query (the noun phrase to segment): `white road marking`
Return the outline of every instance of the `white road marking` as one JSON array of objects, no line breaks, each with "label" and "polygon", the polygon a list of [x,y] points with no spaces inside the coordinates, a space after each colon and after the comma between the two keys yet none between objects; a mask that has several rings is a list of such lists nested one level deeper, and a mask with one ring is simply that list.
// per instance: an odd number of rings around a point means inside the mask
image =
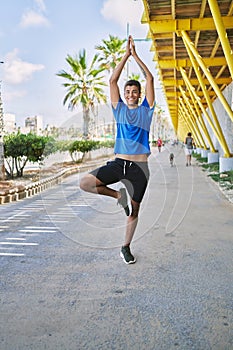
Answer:
[{"label": "white road marking", "polygon": [[49,229],[56,230],[56,227],[52,226],[53,227],[45,226],[27,226],[24,228],[31,229],[46,229],[51,230]]},{"label": "white road marking", "polygon": [[38,233],[54,233],[58,231],[54,230],[47,230],[31,229],[23,229],[19,230],[19,232],[23,232]]},{"label": "white road marking", "polygon": [[40,244],[36,243],[29,243],[25,242],[21,243],[15,242],[0,242],[0,245],[19,245],[19,246],[21,245],[26,246],[24,245],[31,246],[36,246]]},{"label": "white road marking", "polygon": [[1,253],[0,251],[0,256],[25,256],[25,254],[21,253],[23,254],[19,253]]},{"label": "white road marking", "polygon": [[11,237],[13,238],[6,238],[6,240],[17,240],[24,241],[27,239],[23,238],[17,238]]}]

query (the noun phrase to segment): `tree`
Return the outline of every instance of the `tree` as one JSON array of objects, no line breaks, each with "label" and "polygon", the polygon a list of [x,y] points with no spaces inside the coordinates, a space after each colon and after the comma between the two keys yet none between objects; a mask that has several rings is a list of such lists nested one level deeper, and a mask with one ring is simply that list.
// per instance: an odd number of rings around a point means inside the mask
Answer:
[{"label": "tree", "polygon": [[[99,45],[94,48],[99,51],[100,51],[100,55],[98,59],[98,60],[101,64],[101,67],[108,71],[110,73],[113,71],[116,66],[121,60],[123,56],[125,53],[125,49],[123,46],[126,41],[126,39],[121,39],[117,37],[110,35],[109,36],[109,40],[104,39],[102,40],[103,44],[104,45]],[[113,131],[113,138],[115,135],[115,124],[114,117],[112,123],[113,127],[112,129]]]},{"label": "tree", "polygon": [[100,74],[104,71],[104,68],[97,66],[98,54],[94,55],[94,56],[89,67],[88,67],[86,59],[86,50],[84,49],[80,51],[78,56],[72,57],[71,55],[67,55],[66,60],[70,67],[70,73],[63,70],[58,73],[57,75],[68,80],[62,85],[67,89],[67,93],[64,99],[63,104],[68,103],[68,109],[72,110],[80,104],[82,105],[83,115],[83,138],[87,140],[89,134],[90,111],[94,108],[96,103],[104,102],[105,104],[107,99],[103,89],[103,87],[107,85],[104,81],[104,76]]},{"label": "tree", "polygon": [[32,133],[26,134],[22,134],[18,132],[17,134],[11,134],[4,136],[4,154],[6,162],[8,166],[6,170],[7,175],[13,178],[16,170],[17,177],[22,177],[24,169],[28,161],[34,162],[38,162],[44,160],[42,159],[55,151],[55,141],[50,137],[38,136]]},{"label": "tree", "polygon": [[[96,149],[100,147],[100,143],[99,141],[85,140],[77,140],[72,143],[69,148],[69,152],[73,161],[76,162],[82,162],[86,153],[92,150]],[[80,159],[80,155],[81,153],[81,157]]]},{"label": "tree", "polygon": [[141,83],[145,82],[145,79],[142,79],[140,74],[137,74],[132,72],[127,79],[128,80],[136,80],[140,82]]},{"label": "tree", "polygon": [[109,40],[105,40],[103,39],[102,41],[104,45],[99,45],[95,47],[95,49],[101,52],[100,56],[98,59],[99,62],[101,62],[101,67],[102,67],[109,72],[111,72],[121,60],[125,52],[125,48],[123,48],[123,44],[126,42],[126,38],[122,40],[117,37],[115,37],[111,35],[109,35]]}]

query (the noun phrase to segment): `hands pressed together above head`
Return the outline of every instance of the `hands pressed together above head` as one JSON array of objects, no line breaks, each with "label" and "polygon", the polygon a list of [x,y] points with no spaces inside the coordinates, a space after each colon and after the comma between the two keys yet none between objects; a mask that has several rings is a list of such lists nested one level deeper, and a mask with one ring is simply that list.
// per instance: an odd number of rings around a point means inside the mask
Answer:
[{"label": "hands pressed together above head", "polygon": [[136,53],[135,44],[132,36],[130,34],[127,41],[126,52],[129,56],[130,55],[134,56]]}]

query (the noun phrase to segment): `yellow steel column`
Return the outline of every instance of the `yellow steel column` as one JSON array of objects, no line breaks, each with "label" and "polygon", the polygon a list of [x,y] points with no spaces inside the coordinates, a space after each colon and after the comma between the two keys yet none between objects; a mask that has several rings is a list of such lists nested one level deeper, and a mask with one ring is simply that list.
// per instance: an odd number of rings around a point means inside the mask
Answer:
[{"label": "yellow steel column", "polygon": [[[226,143],[225,139],[220,137],[219,132],[216,128],[207,112],[202,103],[199,97],[196,93],[195,90],[192,90],[192,92],[200,107],[207,120],[212,128],[213,131],[220,144],[224,151],[225,155],[225,157],[230,157],[231,155],[227,144]],[[191,87],[193,87],[192,86],[183,68],[180,68],[180,71],[185,82]]]},{"label": "yellow steel column", "polygon": [[205,65],[202,58],[199,54],[197,50],[194,46],[194,45],[191,41],[188,35],[185,31],[181,31],[182,37],[185,41],[188,46],[192,52],[199,65],[203,71],[209,81],[211,85],[218,97],[221,102],[227,113],[233,122],[233,112],[230,107],[227,101],[223,95],[217,84],[215,83],[214,79],[211,74],[210,71]]},{"label": "yellow steel column", "polygon": [[185,106],[184,102],[181,97],[179,97],[180,105],[180,112],[189,128],[189,131],[191,131],[195,140],[195,143],[199,145],[200,143],[200,141],[198,137],[195,125],[192,119],[188,117],[189,113],[189,111],[187,107]]},{"label": "yellow steel column", "polygon": [[[180,128],[182,128],[182,131],[180,133],[181,139],[182,137],[182,143],[183,141],[187,135],[187,133],[191,131],[191,132],[193,131],[191,126],[190,126],[186,117],[185,118],[185,113],[182,109],[180,105],[179,107],[179,111],[178,112],[180,124]],[[195,141],[196,143],[196,140]]]},{"label": "yellow steel column", "polygon": [[219,139],[219,136],[218,131],[212,121],[212,120],[206,111],[206,110],[203,105],[200,98],[196,93],[195,89],[193,88],[192,90],[192,86],[190,81],[185,72],[181,67],[180,70],[180,71],[185,82],[190,89],[190,91],[193,95],[197,102],[202,112],[206,117],[209,123],[217,138]]},{"label": "yellow steel column", "polygon": [[179,126],[177,131],[177,135],[180,141],[181,140],[183,142],[187,133],[190,130],[187,127],[185,122],[183,120],[181,115],[180,117],[180,112],[178,112],[179,122]]},{"label": "yellow steel column", "polygon": [[[195,131],[197,141],[199,141],[195,143],[197,144],[198,143],[200,146],[205,148],[206,150],[207,148],[205,142],[201,133],[198,125],[196,122],[196,116],[193,108],[188,98],[185,94],[184,90],[183,90],[180,85],[179,88],[180,90],[184,101],[187,106],[188,112],[189,110],[190,120],[191,122],[193,127],[194,133]],[[180,103],[182,103],[181,99],[180,98]]]},{"label": "yellow steel column", "polygon": [[[213,18],[219,37],[222,47],[228,66],[232,78],[233,80],[233,51],[231,48],[227,35],[223,22],[219,8],[218,3],[216,0],[208,0],[209,5]],[[232,27],[233,29],[233,24]]]},{"label": "yellow steel column", "polygon": [[[179,120],[179,134],[183,143],[183,141],[187,135],[188,132],[193,132],[192,127],[189,122],[188,117],[187,119],[185,111],[183,111],[183,106],[182,108],[180,103],[178,112]],[[196,143],[196,140],[195,141]]]},{"label": "yellow steel column", "polygon": [[[186,85],[190,95],[192,102],[193,105],[196,111],[196,113],[194,112],[196,115],[196,122],[198,126],[198,121],[200,126],[200,127],[204,134],[207,139],[208,143],[210,147],[211,152],[216,152],[215,148],[211,139],[207,128],[205,124],[201,113],[200,108],[198,108],[197,102],[194,97],[192,91],[192,90],[189,85]],[[201,135],[202,137],[202,134]],[[205,143],[204,144],[205,146]]]}]

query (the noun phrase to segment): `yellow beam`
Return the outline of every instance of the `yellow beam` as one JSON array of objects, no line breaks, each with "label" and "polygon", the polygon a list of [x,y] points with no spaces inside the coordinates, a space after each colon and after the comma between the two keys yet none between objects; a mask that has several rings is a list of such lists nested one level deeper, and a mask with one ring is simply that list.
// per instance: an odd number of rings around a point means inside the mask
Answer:
[{"label": "yellow beam", "polygon": [[158,52],[167,52],[171,53],[173,49],[173,47],[171,45],[165,46],[156,45],[156,49],[154,49]]},{"label": "yellow beam", "polygon": [[[185,85],[185,84],[184,80],[180,79],[174,80],[176,79],[163,79],[163,84],[165,87],[174,86]],[[231,77],[227,78],[219,78],[215,79],[216,84],[221,85],[229,85],[232,81]],[[199,85],[199,80],[194,78],[190,79],[190,82],[193,86],[198,85]],[[208,79],[203,79],[204,84],[206,85],[210,85]]]},{"label": "yellow beam", "polygon": [[141,19],[141,23],[148,23],[150,19],[149,12],[149,5],[147,0],[141,0],[143,1],[144,9],[143,14]]},{"label": "yellow beam", "polygon": [[153,39],[161,40],[164,39],[172,39],[173,35],[173,33],[159,33],[155,35],[153,35]]},{"label": "yellow beam", "polygon": [[[180,94],[180,93],[176,91],[169,91],[165,90],[165,93],[167,97],[172,97],[177,95],[179,98]],[[215,96],[213,97],[217,96],[216,95],[214,91],[208,91],[208,95],[211,97]],[[198,91],[196,92],[197,96],[202,97],[203,97],[203,91]],[[178,85],[181,86],[185,84],[183,84]]]},{"label": "yellow beam", "polygon": [[[216,30],[215,22],[214,21],[212,17],[207,17],[209,18],[199,18],[179,19],[175,19],[155,20],[149,21],[150,29],[151,30],[153,34],[163,33],[167,33],[183,31],[197,31]],[[224,16],[226,17],[222,17],[222,21],[225,28],[229,29],[233,28],[233,16]],[[209,4],[210,2],[212,0],[209,0]]]},{"label": "yellow beam", "polygon": [[[158,61],[159,67],[162,69],[172,69],[176,68],[176,69],[188,67],[192,67],[192,63],[191,63],[190,59],[168,59],[164,60],[155,58],[156,59],[153,60]],[[216,58],[203,58],[202,60],[206,67],[222,66],[227,64],[225,57],[218,57]]]}]

